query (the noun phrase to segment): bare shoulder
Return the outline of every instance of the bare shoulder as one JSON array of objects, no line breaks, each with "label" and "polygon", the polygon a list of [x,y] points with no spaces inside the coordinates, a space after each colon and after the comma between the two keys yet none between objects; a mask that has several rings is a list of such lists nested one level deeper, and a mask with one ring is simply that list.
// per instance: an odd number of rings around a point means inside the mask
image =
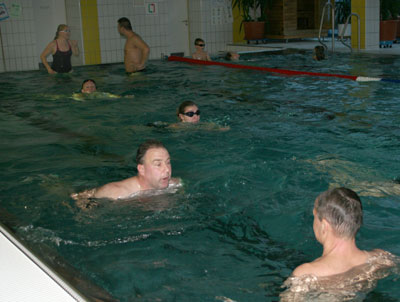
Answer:
[{"label": "bare shoulder", "polygon": [[57,45],[56,40],[53,40],[49,42],[47,46],[48,47],[55,47]]},{"label": "bare shoulder", "polygon": [[95,198],[105,198],[116,199],[125,198],[134,193],[140,190],[137,179],[136,177],[132,177],[121,181],[109,183],[97,189],[94,195]]},{"label": "bare shoulder", "polygon": [[315,265],[312,263],[305,263],[299,266],[292,272],[292,276],[297,277],[304,275],[314,274],[315,270]]},{"label": "bare shoulder", "polygon": [[55,53],[56,49],[56,40],[52,40],[46,47],[43,52],[44,53]]},{"label": "bare shoulder", "polygon": [[140,48],[146,46],[148,46],[147,45],[141,37],[137,34],[133,32],[132,35],[127,38],[127,45],[134,47],[138,47]]}]

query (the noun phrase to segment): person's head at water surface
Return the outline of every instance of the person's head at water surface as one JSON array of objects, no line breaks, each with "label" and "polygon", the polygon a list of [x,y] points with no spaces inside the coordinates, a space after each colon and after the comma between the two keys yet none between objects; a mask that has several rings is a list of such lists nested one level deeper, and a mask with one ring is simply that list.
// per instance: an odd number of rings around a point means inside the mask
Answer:
[{"label": "person's head at water surface", "polygon": [[154,140],[148,140],[141,144],[138,148],[136,158],[139,182],[143,190],[144,189],[164,189],[168,187],[171,177],[172,171],[169,154],[165,146],[160,141]]},{"label": "person's head at water surface", "polygon": [[314,51],[314,59],[318,61],[325,59],[325,49],[324,47],[319,45],[320,46],[315,46]]},{"label": "person's head at water surface", "polygon": [[63,38],[67,40],[69,39],[70,35],[70,29],[68,25],[64,24],[59,24],[61,25],[58,25],[56,33],[54,39],[55,40],[59,38]]},{"label": "person's head at water surface", "polygon": [[89,94],[95,92],[97,89],[96,82],[92,79],[87,79],[83,81],[81,88],[81,92],[84,93]]},{"label": "person's head at water surface", "polygon": [[228,51],[225,56],[225,60],[234,61],[238,61],[240,57],[240,55],[238,53],[230,51]]},{"label": "person's head at water surface", "polygon": [[361,200],[355,192],[347,188],[341,187],[328,190],[322,193],[316,198],[313,211],[314,215],[314,229],[318,241],[321,241],[317,236],[318,230],[315,229],[315,222],[320,223],[324,220],[328,222],[334,233],[334,235],[340,238],[350,239],[354,239],[363,222],[363,216]]},{"label": "person's head at water surface", "polygon": [[179,105],[177,112],[177,116],[180,121],[186,123],[196,123],[200,121],[200,111],[195,103],[191,101],[185,101]]}]

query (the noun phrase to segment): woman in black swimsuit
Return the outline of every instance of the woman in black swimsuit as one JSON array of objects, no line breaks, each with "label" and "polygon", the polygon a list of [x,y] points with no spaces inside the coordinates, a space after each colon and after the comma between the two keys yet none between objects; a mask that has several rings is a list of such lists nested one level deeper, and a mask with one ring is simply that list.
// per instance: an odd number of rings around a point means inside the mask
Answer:
[{"label": "woman in black swimsuit", "polygon": [[[42,53],[40,57],[49,74],[60,73],[66,73],[72,71],[71,60],[71,55],[79,56],[79,50],[78,45],[76,40],[70,40],[70,28],[64,24],[60,24],[57,29],[56,35],[53,41],[49,43]],[[53,55],[53,60],[51,68],[47,61],[47,57],[51,54]]]}]

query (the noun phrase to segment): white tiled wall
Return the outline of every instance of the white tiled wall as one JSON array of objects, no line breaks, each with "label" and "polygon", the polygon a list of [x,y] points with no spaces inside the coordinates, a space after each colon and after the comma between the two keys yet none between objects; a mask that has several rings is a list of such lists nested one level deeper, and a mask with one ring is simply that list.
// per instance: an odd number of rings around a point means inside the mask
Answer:
[{"label": "white tiled wall", "polygon": [[81,27],[82,27],[81,21],[80,2],[79,0],[65,0],[66,17],[67,23],[70,28],[71,32],[71,40],[78,40],[78,46],[80,49],[80,56],[71,56],[71,62],[72,66],[84,64],[84,59],[83,44],[83,40]]},{"label": "white tiled wall", "polygon": [[365,0],[365,14],[366,18],[365,23],[366,28],[365,31],[365,38],[366,36],[365,45],[366,49],[375,49],[379,48],[379,21],[380,1],[378,0]]},{"label": "white tiled wall", "polygon": [[0,59],[0,72],[9,71],[16,71],[36,69],[38,68],[37,62],[36,41],[36,35],[33,12],[33,0],[21,0],[17,1],[6,0],[2,1],[6,6],[7,8],[11,8],[11,4],[18,5],[23,8],[18,16],[18,12],[13,16],[10,15],[14,12],[11,10],[7,10],[10,16],[7,20],[0,21],[1,33],[1,38],[0,42],[1,46]]},{"label": "white tiled wall", "polygon": [[[100,34],[102,63],[108,63],[119,62],[123,60],[123,49],[125,41],[117,32],[117,20],[123,16],[128,18],[131,22],[133,30],[141,36],[151,48],[150,59],[159,59],[161,53],[170,53],[170,49],[168,33],[168,23],[172,0],[166,1],[155,1],[158,5],[158,14],[155,16],[146,15],[145,9],[148,1],[138,0],[134,1],[116,0],[98,0],[98,7]],[[230,7],[230,0],[188,0],[189,22],[189,44],[193,47],[194,38],[201,37],[207,42],[207,50],[212,54],[217,54],[220,50],[225,50],[226,44],[232,42],[232,20],[226,19],[218,21],[218,24],[211,24],[211,18],[213,15],[213,9],[221,7],[225,8]],[[190,52],[195,52],[192,47]]]},{"label": "white tiled wall", "polygon": [[191,52],[195,52],[194,45],[194,40],[197,38],[202,38],[206,44],[206,50],[211,54],[218,54],[218,52],[226,50],[226,45],[232,42],[233,38],[232,29],[232,21],[231,0],[210,0],[192,1],[188,0],[189,6],[190,38]]},{"label": "white tiled wall", "polygon": [[140,0],[98,0],[99,31],[102,63],[111,63],[123,61],[123,50],[125,39],[120,36],[117,30],[117,22],[119,18],[124,17],[128,18],[131,22],[133,30],[140,35],[143,39],[149,45],[151,50],[149,59],[159,59],[162,52],[168,53],[167,34],[168,10],[168,1],[152,1],[157,3],[158,12],[156,16],[146,15],[145,8],[146,1]]},{"label": "white tiled wall", "polygon": [[[1,52],[0,72],[8,71],[29,70],[38,69],[40,61],[40,54],[48,43],[53,39],[58,24],[67,23],[71,28],[71,39],[77,40],[81,51],[80,57],[72,57],[72,65],[80,65],[84,62],[79,0],[3,0],[8,8],[13,4],[19,4],[22,8],[20,16],[12,16],[8,19],[0,22],[4,53],[5,67],[3,63],[3,56]],[[117,63],[123,61],[123,50],[125,39],[120,36],[117,30],[117,20],[121,17],[126,17],[130,19],[134,30],[148,43],[151,49],[150,59],[159,59],[162,53],[166,54],[170,53],[168,22],[173,0],[152,0],[157,3],[158,13],[154,15],[147,15],[145,9],[149,0],[98,0],[99,31],[102,63]],[[230,0],[188,0],[189,37],[187,42],[191,47],[190,52],[194,52],[193,43],[195,38],[200,37],[206,41],[207,46],[206,50],[211,54],[216,54],[220,51],[225,50],[227,44],[232,42],[232,20],[226,18],[226,11],[230,6]],[[224,19],[218,15],[221,11],[225,12]],[[53,60],[50,55],[48,61]]]},{"label": "white tiled wall", "polygon": [[[80,15],[80,0],[2,0],[9,9],[14,4],[20,5],[22,9],[20,15],[12,16],[8,19],[0,22],[1,33],[0,66],[0,72],[38,69],[40,61],[40,54],[44,48],[53,38],[58,24],[67,23],[71,28],[71,39],[76,39],[81,50],[81,56],[72,60],[73,65],[80,65],[84,63],[83,52],[83,46]],[[97,0],[98,6],[100,44],[102,63],[117,63],[123,61],[123,49],[125,41],[117,32],[117,20],[121,17],[126,17],[130,19],[134,30],[148,43],[151,49],[150,59],[159,59],[162,53],[166,54],[170,53],[171,46],[169,41],[172,31],[168,29],[171,12],[174,2],[183,0]],[[227,44],[232,43],[232,24],[230,6],[232,0],[187,0],[188,8],[189,31],[188,42],[191,48],[189,52],[194,52],[194,40],[201,37],[206,43],[206,50],[212,55],[225,50]],[[366,49],[379,48],[379,0],[366,0]],[[147,15],[145,9],[148,2],[156,2],[158,10],[157,15]],[[51,62],[51,56],[47,59]]]}]

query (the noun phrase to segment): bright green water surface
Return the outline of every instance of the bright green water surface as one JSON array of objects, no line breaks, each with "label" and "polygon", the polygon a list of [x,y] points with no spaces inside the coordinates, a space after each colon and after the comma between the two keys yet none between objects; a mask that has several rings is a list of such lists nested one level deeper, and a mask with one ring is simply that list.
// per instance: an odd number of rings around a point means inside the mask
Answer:
[{"label": "bright green water surface", "polygon": [[[41,71],[0,74],[1,109],[0,114],[1,145],[0,156],[0,206],[18,234],[27,240],[32,247],[43,244],[53,249],[86,277],[102,287],[121,301],[222,301],[225,297],[237,301],[277,301],[281,285],[295,267],[320,255],[322,250],[312,233],[312,208],[315,197],[334,183],[347,186],[363,194],[364,224],[357,238],[360,247],[365,249],[382,248],[400,256],[400,198],[395,191],[400,174],[400,84],[377,82],[360,83],[344,79],[303,76],[291,77],[268,73],[211,66],[196,66],[183,63],[151,61],[146,72],[133,77],[126,77],[122,64],[74,68],[73,74],[50,76]],[[138,145],[147,139],[159,139],[166,145],[172,158],[173,176],[183,178],[184,189],[175,194],[163,195],[138,201],[102,202],[99,207],[89,211],[81,211],[68,194],[132,176],[136,171],[134,159]],[[322,62],[311,61],[311,52],[284,52],[270,55],[242,56],[242,64],[298,70],[398,79],[399,57],[340,54]],[[175,109],[184,100],[194,100],[202,111],[201,120],[231,126],[228,132],[193,129],[180,131],[145,126],[155,121],[176,122]],[[77,101],[70,98],[86,78],[96,79],[98,90],[131,97]],[[399,301],[400,283],[390,277],[380,281],[377,288],[367,296],[367,301]],[[367,188],[375,188],[379,193],[371,193]]]}]

